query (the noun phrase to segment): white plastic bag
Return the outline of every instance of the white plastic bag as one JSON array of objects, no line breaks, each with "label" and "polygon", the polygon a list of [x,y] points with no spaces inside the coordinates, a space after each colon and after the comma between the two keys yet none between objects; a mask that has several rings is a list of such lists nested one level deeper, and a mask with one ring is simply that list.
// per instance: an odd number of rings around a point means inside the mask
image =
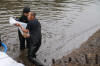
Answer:
[{"label": "white plastic bag", "polygon": [[[10,17],[9,22],[12,26],[13,25],[17,23],[21,24],[22,27],[26,28],[27,24],[25,23],[16,21],[13,17]],[[23,32],[20,27],[18,27],[22,35],[23,35]]]}]

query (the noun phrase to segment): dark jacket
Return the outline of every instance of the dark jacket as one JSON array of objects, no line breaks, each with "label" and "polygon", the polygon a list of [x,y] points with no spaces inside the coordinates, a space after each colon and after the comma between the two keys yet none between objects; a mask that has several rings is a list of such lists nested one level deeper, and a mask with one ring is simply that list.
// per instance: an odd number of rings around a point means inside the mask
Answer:
[{"label": "dark jacket", "polygon": [[27,29],[29,29],[30,37],[30,42],[39,42],[40,39],[41,41],[41,36],[42,38],[41,33],[41,26],[40,21],[39,23],[37,19],[35,19],[31,21],[30,20],[27,26]]},{"label": "dark jacket", "polygon": [[16,20],[24,23],[28,23],[28,21],[27,16],[22,15],[22,16],[16,19]]}]

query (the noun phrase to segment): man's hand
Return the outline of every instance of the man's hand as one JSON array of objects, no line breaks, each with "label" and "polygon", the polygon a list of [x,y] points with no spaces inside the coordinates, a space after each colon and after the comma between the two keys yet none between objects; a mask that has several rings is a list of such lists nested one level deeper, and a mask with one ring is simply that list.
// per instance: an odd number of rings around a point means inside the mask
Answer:
[{"label": "man's hand", "polygon": [[27,33],[23,33],[23,37],[25,38],[29,38],[30,36],[31,35]]},{"label": "man's hand", "polygon": [[20,26],[18,27],[22,26],[18,23],[16,23],[15,26]]}]

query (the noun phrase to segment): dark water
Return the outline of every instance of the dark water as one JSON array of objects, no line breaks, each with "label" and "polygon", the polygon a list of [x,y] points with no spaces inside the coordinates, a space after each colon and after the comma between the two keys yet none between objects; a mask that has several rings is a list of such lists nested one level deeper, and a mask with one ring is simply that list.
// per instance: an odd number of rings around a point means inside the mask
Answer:
[{"label": "dark water", "polygon": [[[97,0],[0,0],[0,32],[2,39],[2,41],[6,43],[8,47],[8,55],[15,59],[18,58],[19,58],[20,53],[19,48],[19,42],[17,32],[17,28],[9,24],[9,17],[11,16],[15,17],[19,17],[21,15],[23,7],[27,5],[30,6],[31,10],[36,12],[37,13],[37,17],[41,23],[42,27],[42,33],[43,37],[42,41],[42,45],[38,53],[37,54],[38,58],[47,66],[48,66],[51,64],[51,60],[53,59],[57,59],[68,53],[72,50],[80,46],[80,44],[88,38],[88,37],[98,29],[99,29],[98,26],[100,26],[100,19],[99,21],[100,16],[99,11],[100,13],[100,8],[97,7],[100,6]],[[82,37],[79,35],[82,35],[86,37]],[[83,41],[78,40],[80,39],[83,40]],[[92,28],[94,30],[91,30]],[[26,59],[27,58],[23,59],[26,60]],[[89,32],[90,29],[91,31]],[[92,6],[93,5],[95,6]],[[85,33],[86,32],[88,33]],[[77,42],[78,41],[80,42]],[[75,44],[77,45],[74,45]]]}]

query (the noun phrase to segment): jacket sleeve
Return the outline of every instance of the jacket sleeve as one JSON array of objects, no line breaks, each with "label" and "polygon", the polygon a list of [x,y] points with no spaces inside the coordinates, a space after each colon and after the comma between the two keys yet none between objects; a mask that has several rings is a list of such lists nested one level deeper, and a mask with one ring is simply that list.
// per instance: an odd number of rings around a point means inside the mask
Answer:
[{"label": "jacket sleeve", "polygon": [[19,21],[21,20],[21,17],[18,17],[14,20]]}]

